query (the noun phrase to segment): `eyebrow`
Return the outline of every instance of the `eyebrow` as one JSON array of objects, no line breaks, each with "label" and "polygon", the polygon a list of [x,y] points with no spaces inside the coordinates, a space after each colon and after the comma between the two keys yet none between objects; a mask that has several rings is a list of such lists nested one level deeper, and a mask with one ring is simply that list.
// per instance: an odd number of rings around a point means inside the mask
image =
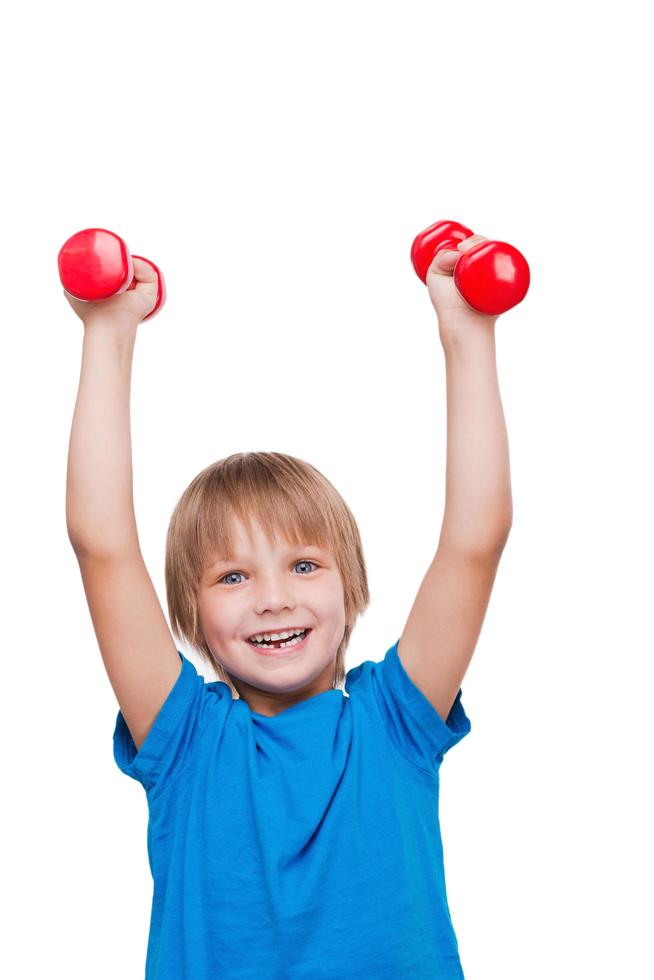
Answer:
[{"label": "eyebrow", "polygon": [[[314,544],[300,544],[289,548],[282,555],[286,557],[294,553],[313,550],[325,554],[325,550],[319,546]],[[211,569],[227,564],[241,563],[245,563],[250,559],[246,556],[236,555],[229,559],[218,559],[211,563],[209,567]]]}]

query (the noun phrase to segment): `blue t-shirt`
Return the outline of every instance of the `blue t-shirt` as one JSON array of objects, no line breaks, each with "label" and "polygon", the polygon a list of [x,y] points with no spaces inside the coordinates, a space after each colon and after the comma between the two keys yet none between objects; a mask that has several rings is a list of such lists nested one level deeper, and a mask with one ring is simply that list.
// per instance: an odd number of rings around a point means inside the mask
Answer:
[{"label": "blue t-shirt", "polygon": [[329,689],[269,717],[254,712],[221,681],[207,683],[180,651],[181,672],[138,752],[120,711],[114,734],[114,756],[119,769],[144,785],[148,803],[148,856],[154,884],[145,980],[461,980],[463,973],[447,900],[439,819],[439,768],[445,753],[471,730],[458,692],[446,723],[405,672],[398,655],[399,639],[380,662],[366,661],[346,673],[345,690]]}]

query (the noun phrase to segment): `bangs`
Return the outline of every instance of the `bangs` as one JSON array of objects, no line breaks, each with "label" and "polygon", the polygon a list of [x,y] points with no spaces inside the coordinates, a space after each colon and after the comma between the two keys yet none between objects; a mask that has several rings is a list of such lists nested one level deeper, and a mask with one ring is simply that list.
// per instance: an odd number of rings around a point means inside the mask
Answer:
[{"label": "bangs", "polygon": [[233,468],[225,467],[219,479],[211,479],[205,484],[202,503],[197,512],[196,532],[197,536],[196,571],[199,576],[217,558],[231,560],[234,554],[234,526],[236,519],[243,525],[250,541],[254,546],[254,526],[259,525],[269,544],[273,545],[286,541],[292,546],[314,544],[336,555],[339,549],[338,529],[327,495],[318,483],[308,481],[301,469],[288,464],[281,474],[264,467],[247,466],[237,474]]}]

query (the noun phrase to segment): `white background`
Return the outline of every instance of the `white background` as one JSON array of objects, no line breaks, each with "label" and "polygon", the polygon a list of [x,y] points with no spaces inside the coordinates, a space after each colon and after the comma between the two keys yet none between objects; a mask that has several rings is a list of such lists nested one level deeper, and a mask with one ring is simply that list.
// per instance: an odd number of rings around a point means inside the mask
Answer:
[{"label": "white background", "polygon": [[117,770],[111,750],[117,705],[102,664],[65,522],[66,457],[79,376],[83,329],[62,295],[55,259],[63,240],[85,226],[109,227],[162,268],[169,291],[165,310],[139,328],[132,380],[134,499],[143,554],[165,610],[164,547],[169,514],[196,472],[233,451],[274,449],[307,459],[333,482],[353,510],[362,534],[373,601],[351,639],[347,667],[381,658],[399,636],[438,540],[444,505],[446,436],[444,359],[434,310],[407,257],[415,233],[444,217],[521,248],[533,272],[529,296],[496,324],[498,371],[510,445],[514,519],[479,642],[462,689],[473,730],[442,764],[440,809],[449,902],[467,980],[650,978],[653,974],[651,804],[652,523],[652,260],[651,45],[640,3],[383,2],[95,3],[18,4],[3,18],[0,64],[3,99],[2,211],[4,591],[2,882],[5,932],[1,968],[7,978],[142,978],[153,889],[146,854],[147,806],[142,788]]}]

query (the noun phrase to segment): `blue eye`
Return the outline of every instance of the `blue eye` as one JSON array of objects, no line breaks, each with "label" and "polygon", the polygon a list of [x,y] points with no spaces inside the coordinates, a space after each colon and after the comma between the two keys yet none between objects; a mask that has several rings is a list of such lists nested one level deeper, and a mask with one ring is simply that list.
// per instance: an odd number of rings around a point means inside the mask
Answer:
[{"label": "blue eye", "polygon": [[[301,560],[296,562],[293,567],[303,564],[304,565],[315,565],[317,568],[317,563],[310,560]],[[219,581],[221,583],[226,579],[234,575],[244,575],[236,570],[235,572],[226,573]],[[226,583],[229,584],[241,584],[239,583]]]}]

